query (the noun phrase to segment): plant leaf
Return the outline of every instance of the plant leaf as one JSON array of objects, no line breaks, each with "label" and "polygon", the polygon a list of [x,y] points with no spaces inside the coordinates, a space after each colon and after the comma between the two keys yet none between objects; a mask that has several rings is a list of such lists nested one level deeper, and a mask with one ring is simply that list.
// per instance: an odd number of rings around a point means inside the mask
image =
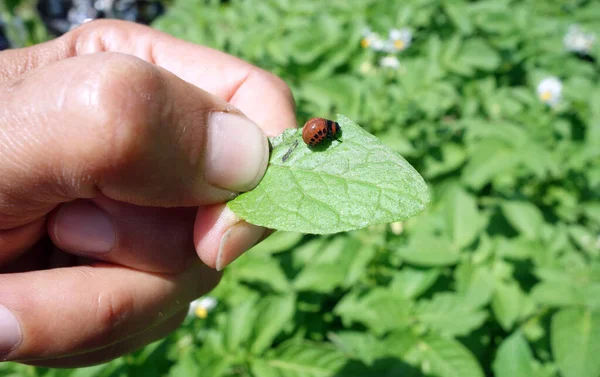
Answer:
[{"label": "plant leaf", "polygon": [[296,343],[288,342],[278,347],[268,359],[253,359],[251,365],[252,375],[259,377],[321,377],[334,376],[336,372],[345,364],[346,358],[338,351],[335,348],[322,344],[308,342]]},{"label": "plant leaf", "polygon": [[274,229],[316,234],[327,234],[363,228],[370,225],[400,221],[411,217],[425,209],[430,200],[428,189],[422,177],[404,158],[385,146],[376,138],[344,116],[338,115],[338,122],[342,130],[340,138],[327,145],[312,150],[301,141],[301,130],[288,130],[281,135],[271,140],[273,148],[268,169],[262,180],[256,188],[239,196],[228,203],[230,209],[247,222]]},{"label": "plant leaf", "polygon": [[232,309],[226,327],[225,337],[228,350],[234,352],[241,347],[242,344],[247,340],[251,333],[254,321],[258,313],[255,309],[255,302],[251,300],[247,300]]},{"label": "plant leaf", "polygon": [[283,292],[288,291],[291,287],[289,282],[279,263],[274,258],[266,258],[262,256],[249,253],[236,260],[236,268],[233,274],[239,279],[247,282],[262,283],[267,285],[277,292]]},{"label": "plant leaf", "polygon": [[557,364],[564,377],[595,377],[600,375],[600,359],[598,356],[600,353],[600,313],[576,308],[561,310],[553,316],[551,327],[551,344],[553,353]]},{"label": "plant leaf", "polygon": [[440,334],[450,336],[461,336],[466,335],[483,324],[487,316],[485,311],[476,309],[471,307],[465,303],[463,298],[451,293],[438,293],[430,300],[422,300],[418,302],[416,310],[416,318],[422,323],[432,330]]},{"label": "plant leaf", "polygon": [[497,282],[495,291],[491,306],[494,314],[502,328],[508,331],[512,328],[519,316],[521,309],[522,294],[517,283],[513,282],[506,283],[502,282]]},{"label": "plant leaf", "polygon": [[382,344],[382,340],[376,337],[371,333],[367,332],[349,331],[343,331],[338,333],[329,333],[328,337],[337,349],[349,357],[363,361],[365,363],[371,363],[380,356],[386,352],[386,345]]},{"label": "plant leaf", "polygon": [[283,252],[288,251],[294,246],[299,243],[304,235],[302,233],[294,232],[285,232],[277,231],[255,246],[248,251],[250,253],[257,253],[274,254]]},{"label": "plant leaf", "polygon": [[296,298],[292,295],[285,296],[273,296],[262,299],[256,307],[260,314],[257,318],[254,328],[254,340],[251,346],[251,352],[255,354],[259,354],[266,350],[277,336],[290,322],[293,318],[295,310]]},{"label": "plant leaf", "polygon": [[475,197],[464,190],[460,188],[455,188],[451,193],[447,199],[446,217],[447,221],[447,226],[450,231],[454,245],[459,249],[466,247],[476,240],[483,222],[479,214]]},{"label": "plant leaf", "polygon": [[430,335],[419,345],[422,350],[422,356],[424,360],[424,371],[429,375],[433,375],[443,377],[483,377],[484,374],[480,366],[472,353],[458,341],[444,338],[434,335]]},{"label": "plant leaf", "polygon": [[527,342],[521,332],[517,331],[502,342],[498,349],[493,366],[496,377],[529,377],[533,375],[533,356],[530,348]]},{"label": "plant leaf", "polygon": [[387,331],[395,329],[401,329],[407,326],[411,322],[410,313],[412,308],[411,301],[398,296],[393,292],[384,288],[379,287],[372,290],[362,297],[353,292],[346,294],[334,309],[334,313],[340,316],[345,325],[349,327],[351,323],[358,322],[363,324],[368,327],[377,335],[383,334]]},{"label": "plant leaf", "polygon": [[390,289],[394,292],[405,298],[413,298],[418,296],[432,286],[436,281],[440,275],[440,271],[434,268],[428,269],[417,269],[409,267],[404,267],[402,270],[395,273],[391,284]]},{"label": "plant leaf", "polygon": [[536,239],[538,236],[544,221],[541,211],[534,205],[532,203],[519,201],[505,201],[502,205],[502,209],[503,213],[509,222],[514,228],[522,233],[526,237],[530,239]]},{"label": "plant leaf", "polygon": [[311,291],[321,293],[331,293],[334,289],[342,284],[346,277],[346,270],[343,265],[335,263],[328,264],[317,264],[310,265],[301,271],[294,281],[292,286],[299,291]]},{"label": "plant leaf", "polygon": [[410,240],[408,245],[398,248],[397,253],[407,262],[414,265],[427,267],[452,265],[458,262],[460,258],[460,253],[451,244],[447,238],[423,233],[413,236]]}]

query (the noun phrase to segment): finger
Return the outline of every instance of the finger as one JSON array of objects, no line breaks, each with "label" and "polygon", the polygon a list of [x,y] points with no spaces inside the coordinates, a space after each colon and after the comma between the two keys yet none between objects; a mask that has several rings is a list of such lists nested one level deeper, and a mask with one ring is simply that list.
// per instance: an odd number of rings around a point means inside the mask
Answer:
[{"label": "finger", "polygon": [[130,338],[107,347],[86,353],[61,358],[31,360],[18,360],[19,362],[30,365],[49,368],[75,368],[84,367],[107,362],[121,356],[135,351],[153,342],[164,338],[177,329],[185,319],[187,315],[187,309],[183,309],[174,315],[156,326]]},{"label": "finger", "polygon": [[233,193],[251,189],[258,183],[265,171],[269,153],[267,139],[259,128],[228,103],[181,80],[167,71],[130,56],[111,53],[106,53],[67,59],[41,69],[31,71],[15,80],[0,85],[0,101],[4,104],[0,109],[0,158],[4,161],[0,168],[0,229],[22,225],[48,212],[58,203],[80,198],[92,198],[101,194],[116,200],[144,206],[189,206],[226,201]]},{"label": "finger", "polygon": [[[294,102],[288,87],[277,77],[229,55],[204,47],[181,41],[167,35],[140,25],[116,21],[94,21],[83,26],[55,41],[52,47],[42,45],[27,49],[20,50],[22,55],[20,67],[30,67],[42,66],[51,61],[73,56],[103,51],[116,51],[134,55],[165,68],[194,85],[202,88],[233,104],[246,113],[260,125],[269,136],[279,134],[283,129],[296,126]],[[205,257],[209,264],[214,266],[220,241],[213,236],[213,245],[205,245],[197,252]],[[13,70],[13,75],[24,71]],[[222,230],[214,233],[226,234]],[[13,61],[20,60],[12,56]]]},{"label": "finger", "polygon": [[209,266],[220,271],[240,256],[240,255],[265,238],[270,234],[269,230],[265,228],[247,223],[239,218],[230,210],[224,204],[201,207],[199,208],[194,227],[194,239],[196,246],[196,251],[203,262]]},{"label": "finger", "polygon": [[286,128],[296,127],[295,108],[293,97],[289,88],[281,79],[248,63],[229,55],[209,48],[182,41],[166,34],[139,24],[114,20],[97,20],[83,25],[55,40],[28,48],[7,51],[0,54],[0,82],[20,75],[32,69],[38,68],[66,58],[101,52],[118,52],[132,55],[167,69],[184,80],[211,93],[220,98],[233,104],[263,128],[267,135],[272,136],[279,134]]},{"label": "finger", "polygon": [[167,273],[178,273],[186,270],[196,257],[193,239],[193,227],[197,208],[175,208],[141,207],[115,201],[100,196],[92,201],[78,200],[64,204],[49,216],[48,233],[56,246],[73,254],[88,256],[97,260],[107,261],[145,271]]},{"label": "finger", "polygon": [[264,129],[265,133],[270,136],[278,135],[286,128],[296,127],[295,104],[289,87],[278,77],[259,68],[225,53],[183,41],[145,26],[119,21],[101,21],[95,23],[89,23],[75,30],[71,36],[67,36],[67,45],[72,44],[75,39],[80,45],[79,53],[88,53],[102,51],[113,51],[134,55],[168,70],[184,80],[211,93],[233,104]]},{"label": "finger", "polygon": [[139,207],[101,197],[92,201],[80,200],[64,204],[49,216],[48,232],[56,246],[71,253],[151,272],[176,273],[185,270],[197,254],[208,266],[221,270],[258,242],[265,238],[271,232],[264,228],[245,223],[223,205],[202,206],[198,208],[175,208]]},{"label": "finger", "polygon": [[187,307],[188,303],[214,288],[221,275],[197,262],[186,273],[177,275],[152,274],[111,265],[102,264],[32,272],[17,274],[0,275],[0,359],[14,360],[61,357],[88,352],[115,344],[154,326]]}]

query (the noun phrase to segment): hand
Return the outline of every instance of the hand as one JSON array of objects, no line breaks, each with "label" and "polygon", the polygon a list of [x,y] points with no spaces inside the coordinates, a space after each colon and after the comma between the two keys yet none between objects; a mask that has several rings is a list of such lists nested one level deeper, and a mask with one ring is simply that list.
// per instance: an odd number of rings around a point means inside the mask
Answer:
[{"label": "hand", "polygon": [[296,125],[293,100],[287,86],[277,77],[221,52],[187,43],[140,25],[116,21],[94,21],[52,41],[26,49],[6,51],[0,54],[0,247],[0,358],[51,367],[74,367],[104,362],[162,338],[179,326],[186,314],[189,302],[214,288],[221,275],[217,272],[265,236],[267,230],[242,222],[222,204],[237,193],[252,189],[263,176],[269,155],[267,138]]}]

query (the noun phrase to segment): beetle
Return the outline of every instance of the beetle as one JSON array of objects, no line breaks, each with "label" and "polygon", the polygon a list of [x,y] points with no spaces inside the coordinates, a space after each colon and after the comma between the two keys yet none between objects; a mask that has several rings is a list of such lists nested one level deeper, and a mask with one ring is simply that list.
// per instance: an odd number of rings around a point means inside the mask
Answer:
[{"label": "beetle", "polygon": [[302,135],[303,141],[312,148],[327,139],[333,140],[340,131],[340,127],[338,123],[334,121],[322,118],[312,118],[306,122],[303,128]]}]

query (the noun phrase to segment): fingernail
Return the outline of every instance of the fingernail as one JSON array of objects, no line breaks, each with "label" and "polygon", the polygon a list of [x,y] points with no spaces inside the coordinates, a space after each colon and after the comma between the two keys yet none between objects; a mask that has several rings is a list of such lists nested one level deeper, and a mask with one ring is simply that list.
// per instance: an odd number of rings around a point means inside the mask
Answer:
[{"label": "fingernail", "polygon": [[214,112],[209,115],[207,135],[207,152],[205,170],[205,179],[210,184],[225,189],[239,192],[248,191],[256,186],[264,174],[268,161],[268,144],[266,136],[258,126],[243,116],[230,113]]},{"label": "fingernail", "polygon": [[75,202],[73,203],[65,204],[58,212],[54,228],[54,233],[60,247],[70,251],[86,253],[107,253],[113,248],[116,237],[112,221],[104,211],[92,203],[86,202]]},{"label": "fingernail", "polygon": [[21,341],[22,337],[20,326],[16,318],[9,309],[2,305],[0,305],[0,361],[5,359],[5,358],[12,350],[18,346]]},{"label": "fingernail", "polygon": [[266,230],[265,228],[246,223],[245,221],[241,221],[233,226],[225,232],[221,239],[218,251],[216,265],[217,271],[220,271],[257,243],[263,236]]}]

